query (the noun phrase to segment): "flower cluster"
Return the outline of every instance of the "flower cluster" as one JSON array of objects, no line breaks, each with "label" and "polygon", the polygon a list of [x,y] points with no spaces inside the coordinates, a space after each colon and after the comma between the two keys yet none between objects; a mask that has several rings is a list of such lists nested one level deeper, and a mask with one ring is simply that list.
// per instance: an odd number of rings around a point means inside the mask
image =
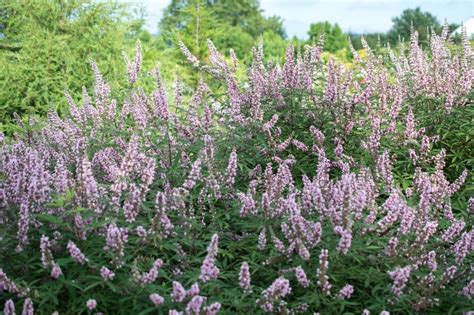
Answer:
[{"label": "flower cluster", "polygon": [[69,241],[67,245],[67,249],[68,249],[71,256],[73,260],[82,265],[89,261],[88,260],[78,247],[77,247],[75,243],[71,241]]},{"label": "flower cluster", "polygon": [[[149,72],[157,85],[151,92],[139,86],[143,52],[138,42],[134,60],[125,57],[128,86],[123,92],[114,93],[94,62],[90,61],[95,78],[92,92],[84,88],[81,105],[66,93],[70,113],[60,116],[52,110],[43,124],[31,119],[27,127],[19,120],[18,132],[7,137],[0,133],[0,226],[2,242],[0,250],[7,263],[0,270],[0,291],[5,291],[4,314],[15,314],[15,305],[23,305],[23,314],[33,314],[33,302],[39,313],[53,312],[41,291],[56,284],[66,287],[60,292],[65,304],[81,299],[79,303],[64,306],[65,311],[79,307],[79,312],[101,310],[111,313],[130,312],[132,308],[174,314],[202,314],[262,312],[288,314],[339,311],[342,304],[348,312],[370,314],[368,310],[389,314],[378,305],[393,307],[397,312],[444,313],[449,300],[461,311],[473,296],[472,264],[474,237],[472,213],[474,199],[466,197],[470,174],[457,165],[452,150],[442,147],[446,140],[436,131],[444,125],[442,120],[435,127],[427,114],[450,118],[466,109],[473,84],[472,53],[464,35],[461,51],[452,50],[446,28],[441,35],[431,34],[427,53],[421,48],[415,31],[407,48],[397,52],[387,47],[388,58],[379,57],[364,41],[364,58],[354,51],[354,66],[349,68],[321,58],[323,42],[299,48],[288,46],[284,63],[265,62],[262,42],[253,51],[253,59],[243,80],[234,51],[230,53],[230,61],[209,41],[209,65],[197,59],[181,41],[179,47],[202,78],[195,89],[178,79],[172,98],[158,67]],[[382,288],[366,294],[367,275],[391,281],[376,284]],[[76,295],[79,288],[88,295],[83,299]],[[356,300],[374,294],[366,301]]]},{"label": "flower cluster", "polygon": [[329,278],[327,274],[329,265],[328,258],[328,250],[326,249],[322,249],[319,258],[319,267],[317,270],[318,286],[320,287],[324,294],[329,295],[330,295],[330,291],[332,286],[329,282]]},{"label": "flower cluster", "polygon": [[407,283],[411,272],[411,268],[412,267],[409,266],[402,268],[401,267],[397,267],[394,271],[390,271],[389,274],[392,280],[393,280],[393,284],[391,289],[393,293],[394,293],[396,297],[400,297],[401,294]]},{"label": "flower cluster", "polygon": [[199,277],[204,283],[212,279],[216,279],[219,274],[219,269],[215,265],[215,259],[217,254],[218,246],[218,235],[214,234],[211,239],[210,243],[207,250],[207,254],[202,264],[201,268],[201,272]]},{"label": "flower cluster", "polygon": [[156,293],[154,293],[149,296],[150,301],[156,306],[162,305],[164,302],[164,298],[158,294]]},{"label": "flower cluster", "polygon": [[247,262],[243,262],[240,269],[239,278],[239,285],[244,291],[248,291],[250,287],[250,275],[249,266]]},{"label": "flower cluster", "polygon": [[55,262],[52,254],[50,248],[51,245],[48,237],[44,235],[41,236],[40,243],[41,259],[43,267],[47,268],[51,267],[51,277],[55,278],[56,279],[60,276],[62,275],[62,271],[59,265]]},{"label": "flower cluster", "polygon": [[262,292],[261,297],[257,302],[260,306],[263,311],[268,312],[274,312],[278,310],[283,307],[284,307],[285,303],[281,299],[285,297],[291,293],[291,288],[289,280],[282,277],[280,277],[273,282],[269,287]]},{"label": "flower cluster", "polygon": [[345,285],[339,292],[337,295],[337,298],[342,299],[346,299],[350,298],[354,291],[353,286],[351,285]]}]

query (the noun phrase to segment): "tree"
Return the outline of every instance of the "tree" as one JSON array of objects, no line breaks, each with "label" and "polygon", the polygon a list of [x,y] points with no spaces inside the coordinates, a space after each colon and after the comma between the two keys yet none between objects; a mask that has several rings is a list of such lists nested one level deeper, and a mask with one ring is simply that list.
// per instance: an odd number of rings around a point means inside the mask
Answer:
[{"label": "tree", "polygon": [[216,15],[220,20],[225,21],[233,26],[237,26],[255,38],[261,35],[266,31],[271,31],[279,35],[284,38],[286,37],[282,19],[278,16],[274,16],[267,18],[262,15],[263,11],[261,8],[258,0],[212,0],[211,2]]},{"label": "tree", "polygon": [[[265,55],[271,60],[276,63],[283,65],[285,60],[285,51],[287,47],[288,43],[280,36],[272,31],[267,31],[262,34],[263,47]],[[294,45],[297,46],[299,45]]]},{"label": "tree", "polygon": [[[399,40],[408,41],[410,38],[412,28],[418,32],[420,41],[426,41],[427,39],[428,32],[435,31],[436,33],[440,33],[442,27],[434,15],[428,12],[422,12],[418,6],[416,9],[405,9],[399,17],[394,17],[392,20],[394,24],[390,30],[386,33],[371,33],[363,35],[370,47],[383,46],[387,43],[389,43],[393,46],[397,44]],[[362,35],[356,34],[350,34],[351,41],[355,49],[357,50],[362,48],[360,41]],[[454,23],[448,25],[450,32],[454,31],[459,25]]]},{"label": "tree", "polygon": [[[266,18],[262,14],[258,0],[202,0],[200,5],[212,11],[214,16],[221,24],[225,23],[235,27],[239,27],[244,31],[254,37],[260,36],[263,32],[271,30],[284,38],[286,37],[282,19],[277,16],[273,16]],[[159,29],[162,31],[172,28],[181,29],[186,23],[186,8],[195,6],[196,0],[172,0],[164,11],[163,16],[159,24]]]},{"label": "tree", "polygon": [[175,45],[181,40],[198,59],[202,59],[207,55],[208,51],[206,43],[207,39],[214,40],[222,34],[222,28],[215,28],[219,22],[214,13],[206,4],[205,0],[186,0],[185,2],[180,0],[173,0],[171,4],[166,8],[162,19],[160,23],[161,32],[165,37],[170,45]]},{"label": "tree", "polygon": [[348,47],[347,36],[342,30],[338,24],[331,25],[331,23],[327,21],[324,22],[312,23],[308,32],[309,38],[311,42],[318,40],[320,35],[324,33],[324,50],[331,52],[335,52],[341,49]]},{"label": "tree", "polygon": [[89,58],[96,60],[105,77],[113,82],[123,73],[123,66],[117,58],[125,48],[125,43],[136,42],[129,26],[132,25],[135,32],[140,29],[140,21],[135,20],[128,6],[111,2],[92,2],[84,0],[67,0],[44,1],[25,0],[23,1],[3,1],[0,5],[0,94],[0,121],[8,121],[14,112],[20,114],[44,114],[51,108],[60,110],[65,108],[64,90],[68,90],[73,97],[77,96],[81,93],[83,85],[90,86],[93,79],[88,61]]},{"label": "tree", "polygon": [[169,45],[176,44],[177,39],[182,40],[197,57],[203,57],[207,52],[205,42],[208,38],[212,39],[218,48],[224,50],[233,48],[239,57],[243,57],[262,34],[266,32],[273,32],[282,38],[286,37],[281,18],[275,16],[267,18],[263,16],[257,0],[172,0],[165,10],[159,25],[160,33],[165,36]]},{"label": "tree", "polygon": [[397,43],[399,39],[407,40],[410,38],[411,30],[412,28],[418,32],[420,41],[426,41],[428,37],[427,36],[432,28],[438,31],[441,27],[439,22],[435,16],[428,12],[422,12],[419,6],[415,9],[408,9],[404,10],[400,16],[392,19],[393,25],[388,34],[389,41],[393,44]]}]

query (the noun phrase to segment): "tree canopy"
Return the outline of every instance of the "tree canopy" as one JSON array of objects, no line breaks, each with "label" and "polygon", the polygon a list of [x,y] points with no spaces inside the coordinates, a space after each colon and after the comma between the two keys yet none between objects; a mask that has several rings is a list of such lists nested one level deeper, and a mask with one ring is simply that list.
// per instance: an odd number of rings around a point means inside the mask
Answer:
[{"label": "tree canopy", "polygon": [[116,72],[121,71],[117,64],[127,41],[136,41],[132,38],[142,22],[134,18],[131,12],[125,9],[131,7],[113,2],[93,2],[82,0],[72,0],[40,1],[26,0],[24,1],[3,1],[0,7],[0,76],[0,120],[7,121],[15,111],[19,114],[43,114],[50,108],[60,109],[64,103],[64,93],[66,89],[73,95],[81,93],[83,84],[87,86],[93,82],[88,62],[89,58],[99,61],[99,68],[113,81]]},{"label": "tree canopy", "polygon": [[286,35],[281,18],[276,16],[265,17],[257,0],[172,0],[165,10],[159,25],[160,33],[164,35],[170,45],[175,44],[177,39],[182,40],[195,55],[202,58],[207,52],[205,42],[208,38],[213,40],[219,49],[227,50],[232,47],[236,52],[238,57],[243,58],[245,52],[249,51],[259,37],[266,33],[273,33],[284,39]]},{"label": "tree canopy", "polygon": [[347,47],[347,35],[343,33],[343,32],[339,25],[336,22],[333,26],[330,22],[326,21],[324,22],[312,23],[308,32],[309,37],[310,41],[317,41],[320,35],[320,34],[324,34],[324,49],[330,52],[334,52]]},{"label": "tree canopy", "polygon": [[412,27],[416,32],[418,32],[420,40],[426,40],[431,28],[439,30],[441,26],[439,22],[435,16],[428,12],[421,11],[420,7],[413,9],[408,9],[404,10],[400,16],[392,18],[393,25],[388,33],[388,37],[391,43],[396,43],[400,39],[408,40],[410,37]]},{"label": "tree canopy", "polygon": [[264,17],[258,0],[172,0],[165,10],[159,25],[160,30],[165,31],[172,28],[181,29],[185,27],[187,23],[185,16],[188,8],[195,6],[197,2],[203,7],[211,10],[214,17],[218,20],[219,24],[227,24],[241,29],[253,37],[259,36],[265,32],[270,30],[284,38],[286,37],[282,19],[276,16]]}]

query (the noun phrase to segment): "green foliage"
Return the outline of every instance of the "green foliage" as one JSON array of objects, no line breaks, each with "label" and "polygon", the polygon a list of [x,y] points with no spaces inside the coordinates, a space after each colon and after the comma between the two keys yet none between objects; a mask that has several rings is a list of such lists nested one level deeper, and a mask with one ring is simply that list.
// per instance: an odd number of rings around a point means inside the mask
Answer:
[{"label": "green foliage", "polygon": [[[212,39],[218,49],[226,51],[232,48],[236,54],[244,63],[248,63],[250,59],[247,53],[258,40],[260,36],[271,36],[276,42],[276,46],[280,47],[286,35],[280,18],[275,16],[267,18],[263,16],[257,0],[220,0],[216,1],[202,0],[173,0],[165,10],[159,25],[160,32],[169,47],[176,47],[176,44],[180,39],[199,60],[205,60],[207,56],[207,39]],[[174,56],[180,61],[181,53],[178,49],[174,49]]]},{"label": "green foliage", "polygon": [[[28,120],[18,124],[15,138],[0,145],[0,187],[29,191],[29,185],[17,186],[6,181],[7,171],[16,172],[16,163],[9,164],[11,150],[17,147],[23,148],[15,158],[20,161],[24,152],[47,149],[55,153],[40,155],[48,175],[57,176],[58,155],[66,157],[70,188],[60,193],[54,190],[42,211],[30,211],[29,246],[22,252],[16,252],[20,211],[18,204],[12,202],[0,209],[5,224],[0,231],[0,268],[22,288],[28,287],[38,313],[87,313],[86,301],[93,297],[98,303],[97,311],[115,314],[144,314],[167,313],[168,309],[184,310],[187,304],[171,301],[172,281],[179,281],[187,288],[199,281],[200,294],[212,302],[222,302],[222,313],[250,314],[263,312],[256,301],[277,277],[282,276],[291,281],[292,292],[285,300],[285,307],[296,308],[306,302],[309,311],[327,314],[358,314],[365,308],[376,314],[386,309],[394,313],[411,314],[419,292],[424,295],[424,286],[416,282],[427,272],[423,264],[413,272],[403,295],[390,304],[392,281],[388,274],[393,268],[423,258],[419,256],[385,255],[390,237],[400,237],[402,250],[417,252],[416,241],[421,234],[398,235],[398,222],[385,233],[376,231],[377,222],[385,218],[385,201],[389,193],[375,165],[378,153],[369,151],[360,144],[372,134],[370,113],[388,115],[393,98],[384,92],[394,83],[382,80],[381,88],[374,79],[375,93],[365,102],[353,101],[353,96],[363,94],[369,84],[360,79],[367,69],[357,63],[352,74],[319,58],[297,62],[297,53],[289,48],[283,70],[308,69],[311,64],[311,88],[281,84],[285,77],[269,85],[274,69],[260,62],[262,51],[258,48],[251,66],[263,75],[263,93],[258,101],[263,117],[257,119],[250,102],[253,96],[249,91],[260,83],[246,78],[238,83],[239,95],[246,95],[241,108],[245,124],[232,117],[232,93],[221,92],[232,79],[228,72],[223,75],[211,67],[217,53],[201,68],[213,71],[216,90],[194,94],[192,102],[186,92],[184,101],[171,103],[172,119],[156,114],[157,93],[162,84],[149,97],[141,91],[149,89],[149,77],[141,75],[137,84],[129,85],[125,79],[119,80],[124,99],[133,101],[130,113],[114,107],[116,114],[107,119],[111,102],[102,103],[97,95],[93,99],[93,109],[106,109],[104,114],[88,114],[84,106],[76,109],[86,115],[66,116],[65,120],[51,119],[46,126]],[[271,212],[300,201],[303,176],[312,177],[319,172],[324,190],[335,189],[334,199],[344,194],[349,208],[354,187],[340,183],[344,170],[336,165],[349,162],[346,175],[374,174],[377,195],[373,208],[380,211],[372,224],[350,217],[355,237],[347,254],[336,251],[341,237],[334,233],[333,219],[320,213],[338,210],[300,205],[306,219],[323,225],[322,242],[310,250],[311,258],[306,260],[295,253],[282,253],[273,246],[274,237],[287,241],[282,226],[293,223],[287,219],[297,215],[267,216],[258,209],[253,216],[242,216],[238,196],[255,188],[255,201],[260,202],[265,185],[278,190],[279,181],[264,183],[275,174],[261,171],[268,165],[279,168],[280,177],[292,177],[292,185],[283,191],[285,198],[270,201]],[[412,187],[414,168],[406,149],[419,143],[408,143],[403,139],[406,109],[414,108],[417,128],[425,127],[427,136],[441,135],[441,141],[431,148],[434,154],[447,145],[447,163],[445,171],[452,181],[465,168],[472,168],[472,140],[468,138],[472,117],[472,107],[460,105],[447,117],[442,98],[406,95],[393,132],[382,135],[380,152],[384,150],[397,157],[393,170],[395,185],[407,206],[416,209],[420,193],[408,194],[407,189]],[[469,310],[469,299],[458,295],[468,277],[461,271],[453,283],[434,294],[442,302],[430,308],[433,313],[454,313]],[[106,247],[105,231],[111,222],[128,230],[128,240],[125,244],[124,264],[113,269],[116,274],[113,280],[102,279],[99,268],[113,265],[114,253]],[[219,250],[215,262],[220,271],[219,277],[209,282],[197,280],[209,241],[216,232],[219,236]],[[435,278],[439,280],[445,267],[452,263],[451,242],[441,242],[438,234],[419,249],[447,254],[439,257]],[[324,295],[317,283],[318,255],[322,248],[330,248],[328,276],[332,287],[332,296]],[[151,53],[145,52],[144,72],[154,66],[149,60],[166,57],[166,43],[142,31],[139,36],[144,46],[156,48]],[[50,237],[52,254],[64,273],[56,279],[51,276],[50,267],[41,264],[40,239],[43,234]],[[473,225],[465,205],[472,187],[464,188],[449,201],[455,216],[466,220],[466,229]],[[224,183],[229,174],[227,167],[232,147],[238,152],[237,173],[234,185],[218,187],[221,197],[212,192],[211,180]],[[97,183],[104,212],[97,213],[87,205],[86,191],[79,192],[88,183]],[[146,187],[138,203],[137,218],[131,221],[124,218],[132,187]],[[252,291],[244,292],[239,287],[239,268],[244,260],[250,264]],[[141,284],[138,275],[146,273],[158,257],[165,263],[152,283]],[[346,87],[336,100],[329,100],[327,90],[335,70],[339,71],[337,82]],[[75,262],[65,245],[72,239],[88,259],[86,265]],[[166,213],[175,227],[172,235],[161,235],[164,229],[152,225]],[[308,289],[299,285],[292,269],[297,266],[304,268],[311,282]],[[284,40],[263,44],[270,60],[282,58],[278,50]],[[451,223],[432,205],[429,211],[440,225],[437,233],[445,231]],[[143,184],[150,168],[141,169],[142,160],[156,162],[150,187]],[[342,300],[334,296],[346,284],[354,285],[355,291],[350,299]],[[116,210],[111,198],[122,179],[127,187],[120,194]],[[167,194],[168,206],[162,211],[154,201],[158,193]],[[165,305],[154,307],[149,298],[150,293],[158,293],[164,297]],[[91,161],[88,175],[75,150],[84,142],[83,161]],[[24,299],[10,292],[0,297],[0,305],[8,298],[14,299],[18,309]],[[298,149],[294,143],[283,149],[277,148],[288,139],[298,140],[306,146],[306,150]],[[324,149],[330,162],[327,173],[323,169],[324,158],[309,148]],[[256,250],[261,230],[267,231],[267,248]],[[203,160],[200,176],[194,176],[191,165],[198,157]],[[417,166],[424,171],[433,171],[431,157]],[[336,152],[336,139],[344,139],[343,154]],[[310,131],[313,125],[326,137],[318,140]],[[381,73],[386,65],[374,63],[375,58],[367,60]],[[273,32],[264,32],[263,39],[281,38]],[[279,160],[292,161],[287,174]],[[274,127],[266,128],[267,122],[278,114]],[[187,180],[196,181],[189,190],[183,188]],[[345,131],[351,121],[355,121],[354,132]],[[139,236],[138,227],[146,229],[147,237]],[[28,182],[30,173],[26,173],[20,182]],[[275,85],[280,98],[271,93]],[[444,178],[442,170],[433,180]],[[373,210],[371,205],[364,212],[364,216]],[[257,165],[261,170],[250,175]],[[465,263],[459,270],[468,270]]]},{"label": "green foliage", "polygon": [[354,34],[350,34],[350,39],[353,46],[355,50],[358,50],[363,49],[362,44],[362,37],[363,37],[369,46],[373,49],[377,49],[377,48],[382,46],[387,43],[387,35],[383,33],[372,33],[364,35]]},{"label": "green foliage", "polygon": [[265,55],[268,59],[280,64],[283,64],[284,60],[284,52],[287,45],[287,41],[286,41],[280,36],[272,31],[267,31],[262,34],[262,39]]},{"label": "green foliage", "polygon": [[326,21],[311,24],[308,33],[310,42],[317,42],[321,34],[324,34],[324,41],[325,39],[324,47],[325,51],[331,52],[335,52],[341,49],[348,47],[348,42],[347,35],[343,33],[343,32],[339,25],[336,23],[332,26],[330,22]]},{"label": "green foliage", "polygon": [[[140,213],[135,224],[123,219],[123,209],[98,214],[82,204],[73,187],[60,194],[53,192],[43,212],[31,211],[30,243],[24,252],[16,252],[20,208],[16,203],[4,208],[0,197],[1,226],[0,267],[21,287],[28,287],[38,313],[87,313],[86,300],[96,298],[99,304],[97,311],[113,314],[165,314],[168,308],[184,309],[185,305],[171,301],[172,281],[179,281],[187,288],[197,280],[209,241],[214,233],[219,233],[219,249],[216,264],[220,271],[219,278],[199,285],[209,303],[219,301],[223,306],[221,313],[248,314],[262,312],[255,302],[274,279],[282,275],[291,281],[293,290],[287,301],[290,308],[307,303],[310,309],[325,314],[359,314],[365,307],[375,314],[386,308],[395,313],[411,314],[416,290],[424,290],[414,279],[425,272],[424,267],[412,272],[409,289],[393,304],[387,302],[392,282],[387,272],[406,261],[403,256],[387,257],[384,253],[388,240],[397,233],[395,228],[387,234],[357,232],[347,256],[335,251],[339,239],[328,220],[313,213],[306,218],[323,223],[322,244],[311,250],[311,259],[306,261],[297,255],[285,256],[270,244],[263,251],[257,250],[260,230],[267,229],[267,236],[285,237],[280,229],[286,219],[261,216],[240,217],[241,203],[236,196],[250,190],[251,171],[257,166],[278,165],[277,159],[295,159],[290,171],[297,189],[303,186],[302,176],[314,177],[322,159],[316,154],[298,149],[292,144],[282,151],[276,146],[287,139],[297,139],[310,148],[316,143],[309,127],[316,126],[326,137],[322,145],[332,163],[331,181],[342,177],[336,163],[347,161],[358,173],[367,168],[376,175],[375,159],[361,144],[361,139],[368,139],[372,134],[370,113],[384,108],[378,95],[373,95],[363,104],[349,102],[369,86],[359,64],[349,65],[351,75],[346,95],[333,102],[326,101],[328,60],[347,61],[347,38],[338,25],[325,22],[310,24],[310,41],[317,42],[321,32],[325,34],[325,51],[314,66],[311,91],[286,86],[276,91],[284,101],[280,103],[264,79],[264,96],[258,100],[263,112],[262,119],[255,121],[248,103],[254,95],[244,99],[242,109],[248,122],[241,124],[226,116],[232,106],[226,91],[225,74],[215,78],[201,69],[211,69],[206,41],[209,37],[223,53],[230,69],[232,64],[226,54],[232,47],[241,61],[235,72],[239,93],[259,86],[248,85],[249,64],[259,71],[270,60],[284,69],[285,48],[289,42],[302,51],[303,42],[297,39],[287,40],[279,17],[263,18],[257,0],[173,0],[166,10],[157,37],[142,29],[143,20],[129,14],[128,6],[108,2],[58,1],[3,2],[0,6],[0,120],[6,119],[16,112],[24,115],[8,126],[12,139],[0,140],[0,149],[7,148],[14,141],[23,141],[25,147],[41,150],[49,145],[54,153],[45,164],[50,174],[55,174],[56,155],[68,156],[67,170],[71,182],[80,182],[76,152],[83,140],[74,133],[83,131],[71,116],[45,134],[43,115],[49,108],[67,112],[63,92],[67,89],[77,101],[83,85],[89,88],[93,81],[86,59],[94,58],[112,87],[113,97],[119,99],[117,113],[110,123],[90,118],[84,124],[85,154],[91,161],[103,148],[112,149],[122,159],[134,134],[140,137],[139,154],[158,162],[154,181],[140,202]],[[408,194],[416,167],[428,172],[434,171],[432,156],[414,165],[408,154],[409,147],[419,149],[419,143],[408,143],[403,139],[404,119],[409,107],[414,110],[417,128],[424,128],[428,137],[440,137],[430,145],[430,155],[446,150],[446,165],[442,173],[452,182],[465,170],[474,169],[473,98],[472,91],[465,103],[446,114],[443,97],[421,96],[404,98],[395,131],[382,136],[380,151],[385,150],[394,158],[393,171],[394,180],[408,206],[416,208],[420,196]],[[183,199],[184,208],[168,211],[170,221],[175,225],[174,235],[168,238],[150,234],[144,240],[136,232],[136,226],[149,226],[158,212],[154,200],[157,193],[182,185],[189,177],[190,165],[183,162],[183,152],[192,162],[205,151],[204,135],[213,138],[216,158],[202,169],[202,177]],[[165,82],[171,83],[177,76],[184,81],[183,102],[169,108],[177,116],[167,121],[151,116],[146,127],[139,126],[140,109],[155,110],[155,95],[141,99],[143,91],[149,96],[157,81],[145,72],[158,64]],[[112,222],[130,229],[123,266],[115,270],[117,274],[113,282],[100,278],[100,267],[109,265],[113,255],[104,248],[104,228]],[[339,300],[323,295],[317,284],[318,253],[323,246],[331,249],[329,275],[334,294],[346,284],[352,284],[357,289],[349,300]],[[428,310],[434,314],[452,314],[470,310],[470,301],[460,295],[464,279],[456,279],[456,284],[440,291],[441,303]],[[209,178],[223,180],[231,148],[237,148],[238,162],[236,182],[232,188],[224,188],[220,200],[204,189]],[[123,76],[122,49],[130,56],[137,38],[144,49],[142,72],[132,87]],[[41,265],[39,238],[44,234],[54,240],[54,257],[64,274],[53,280],[49,269]],[[472,215],[467,210],[467,201],[474,193],[472,184],[464,187],[449,201],[456,219],[463,218],[472,228]],[[164,260],[156,281],[143,287],[132,279],[133,271],[147,272],[156,257]],[[419,31],[437,20],[418,9],[406,11],[394,21],[402,35],[409,19],[423,17]],[[110,184],[101,165],[93,161],[92,174],[97,179],[101,200],[110,198]],[[252,290],[244,293],[238,286],[239,268],[244,260],[250,264]],[[175,44],[180,40],[202,61],[202,68],[188,67]],[[73,240],[90,260],[86,266],[74,262],[65,248],[67,240]],[[386,52],[381,46],[390,39],[383,34],[370,34],[364,37],[374,52]],[[311,280],[310,288],[300,288],[290,267],[303,266]],[[249,50],[261,38],[266,63],[253,62]],[[206,80],[212,91],[194,94],[195,104],[189,92],[200,79]],[[435,237],[424,249],[441,251],[454,245]],[[276,113],[279,117],[273,138],[262,132],[264,126]],[[151,304],[148,294],[157,292],[165,298],[166,306],[158,309]],[[211,112],[210,120],[218,124],[209,129],[192,125],[197,120],[205,122],[207,111]],[[388,193],[378,181],[380,194],[374,206],[382,210]],[[433,217],[440,222],[439,233],[452,224],[438,210]],[[6,293],[0,297],[0,306],[8,297],[16,300],[18,313],[24,297]],[[438,279],[452,258],[439,256]],[[136,112],[120,113],[125,100],[132,100]],[[345,140],[343,156],[335,154],[337,138]],[[358,122],[349,136],[344,129],[352,119]],[[353,231],[375,227],[358,221]],[[354,47],[360,50],[360,35],[351,35]],[[385,89],[392,86],[394,74],[388,71]],[[167,84],[168,100],[173,99],[173,84]],[[342,84],[350,75],[343,71],[337,81]],[[125,203],[132,194],[126,191],[118,202]],[[362,61],[379,66],[365,54]],[[7,176],[0,171],[0,190]],[[140,185],[141,179],[130,177],[130,183]],[[77,237],[82,228],[88,240]],[[110,157],[113,168],[122,165]],[[376,60],[389,63],[387,55]],[[255,201],[262,199],[260,186]],[[461,48],[453,45],[453,51],[460,53]],[[87,222],[81,227],[76,218]],[[470,252],[465,261],[473,260]]]},{"label": "green foliage", "polygon": [[[473,101],[467,103],[463,108],[456,108],[449,115],[433,109],[443,104],[435,98],[426,98],[418,98],[414,99],[411,105],[416,109],[416,115],[429,135],[435,136],[439,134],[439,141],[433,144],[433,149],[438,151],[443,147],[446,151],[446,165],[445,172],[450,180],[456,179],[457,175],[465,169],[470,170],[474,170],[474,132],[472,127],[474,123],[474,106]],[[471,186],[471,192],[467,194],[474,195],[474,191]],[[474,90],[469,97],[472,100],[474,95]]]},{"label": "green foliage", "polygon": [[[421,11],[420,7],[417,8],[404,10],[400,16],[392,19],[393,25],[387,34],[387,37],[391,44],[396,44],[400,39],[405,41],[409,40],[412,28],[419,33],[419,41],[427,41],[428,37],[432,30],[439,33],[441,26],[436,17],[430,13]],[[459,26],[456,24],[450,24],[449,28],[451,32]]]},{"label": "green foliage", "polygon": [[66,89],[74,96],[79,96],[83,85],[89,88],[92,83],[90,69],[86,61],[90,58],[100,60],[99,65],[114,85],[118,79],[117,70],[123,66],[119,57],[127,42],[136,42],[132,37],[140,27],[140,21],[132,18],[131,8],[112,2],[91,2],[82,0],[64,1],[44,1],[27,0],[23,1],[3,1],[0,5],[0,23],[1,27],[0,52],[0,120],[5,121],[9,120],[14,112],[21,114],[45,114],[50,108],[62,111],[66,109],[63,94]]},{"label": "green foliage", "polygon": [[[205,5],[203,0],[188,0],[185,6],[181,6],[176,16],[168,16],[169,12],[176,12],[172,6],[174,2],[165,10],[160,26],[161,30],[169,45],[175,45],[181,40],[199,60],[203,59],[207,54],[207,39],[212,39],[220,37],[222,30],[215,27],[218,23],[217,18],[214,13],[209,7]],[[176,60],[181,53],[179,50],[175,50]],[[171,23],[176,20],[178,23]]]},{"label": "green foliage", "polygon": [[400,39],[409,40],[411,31],[412,28],[418,32],[420,40],[426,40],[431,27],[432,28],[439,29],[440,28],[440,24],[435,16],[428,12],[422,12],[419,6],[415,9],[408,9],[404,10],[400,16],[392,19],[393,25],[388,34],[389,37],[392,43],[396,42]]},{"label": "green foliage", "polygon": [[271,31],[284,38],[287,36],[283,26],[283,22],[281,18],[277,16],[272,16],[267,18],[262,15],[262,11],[258,0],[214,0],[207,2],[211,3],[216,15],[220,20],[240,28],[245,32],[249,34],[254,38],[259,36],[266,31]]},{"label": "green foliage", "polygon": [[242,29],[246,33],[255,38],[267,31],[272,31],[284,38],[286,36],[281,18],[274,16],[267,18],[262,15],[258,0],[172,0],[165,10],[159,25],[161,31],[167,31],[171,29],[181,29],[187,25],[187,10],[199,4],[202,10],[210,9],[219,23],[214,25],[215,30],[219,26],[225,24]]},{"label": "green foliage", "polygon": [[[350,34],[350,36],[353,46],[356,50],[362,49],[361,38],[363,36],[371,48],[385,45],[389,42],[394,47],[401,41],[409,41],[412,28],[418,32],[420,42],[426,42],[428,36],[432,30],[438,33],[440,32],[442,27],[436,17],[428,12],[422,12],[418,6],[416,9],[405,9],[400,16],[392,18],[393,25],[387,33],[371,33],[362,35],[360,34]],[[448,25],[451,32],[455,30],[459,25],[452,23]],[[460,36],[455,36],[456,43],[460,43]]]}]

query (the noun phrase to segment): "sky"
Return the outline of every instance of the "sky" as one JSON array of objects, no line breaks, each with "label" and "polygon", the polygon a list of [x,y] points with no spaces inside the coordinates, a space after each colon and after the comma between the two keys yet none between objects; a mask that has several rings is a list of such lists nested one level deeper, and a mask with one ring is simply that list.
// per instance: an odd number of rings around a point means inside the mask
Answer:
[{"label": "sky", "polygon": [[[392,17],[399,16],[404,9],[419,7],[424,11],[432,12],[441,23],[446,19],[451,23],[461,23],[474,16],[474,0],[259,0],[265,16],[277,15],[283,18],[285,28],[289,37],[296,36],[300,38],[306,38],[310,23],[327,20],[332,23],[338,23],[344,31],[358,33],[383,32],[390,30]],[[134,2],[143,4],[148,13],[147,20],[147,28],[155,34],[163,9],[172,1],[168,0],[135,0]]]}]

